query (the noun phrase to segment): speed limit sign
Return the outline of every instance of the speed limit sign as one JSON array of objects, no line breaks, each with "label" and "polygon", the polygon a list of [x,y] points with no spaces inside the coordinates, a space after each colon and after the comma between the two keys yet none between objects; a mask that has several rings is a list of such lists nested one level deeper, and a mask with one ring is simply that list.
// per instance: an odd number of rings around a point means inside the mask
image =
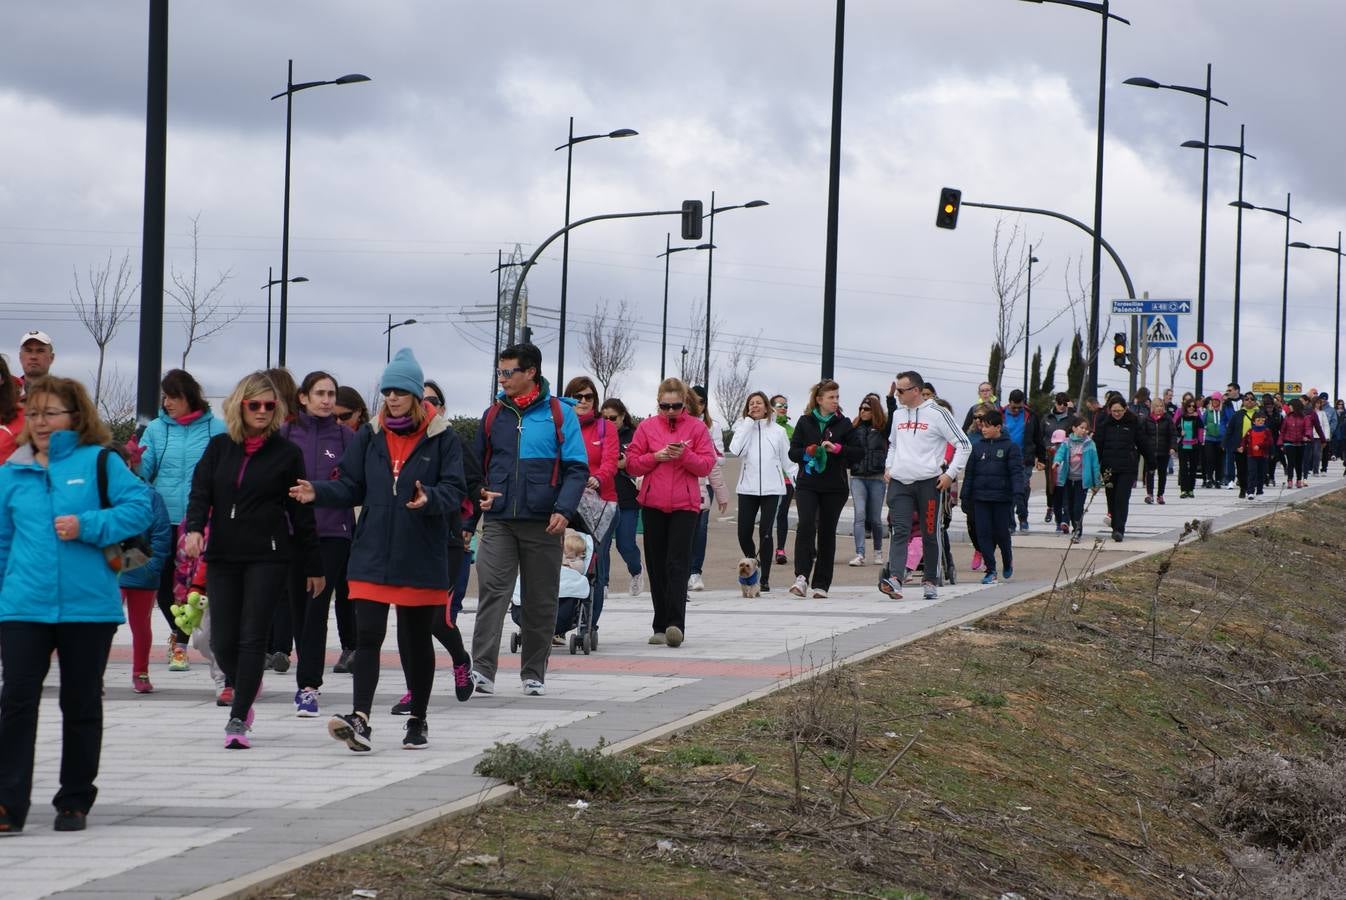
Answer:
[{"label": "speed limit sign", "polygon": [[1202,371],[1210,367],[1213,362],[1213,352],[1210,346],[1201,342],[1196,342],[1187,347],[1185,353],[1185,360],[1188,366],[1194,370]]}]

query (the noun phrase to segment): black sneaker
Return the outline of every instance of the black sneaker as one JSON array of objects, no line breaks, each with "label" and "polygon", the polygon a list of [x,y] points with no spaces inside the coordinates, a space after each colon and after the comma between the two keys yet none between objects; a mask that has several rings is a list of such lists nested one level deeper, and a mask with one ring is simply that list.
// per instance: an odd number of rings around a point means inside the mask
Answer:
[{"label": "black sneaker", "polygon": [[59,810],[54,821],[54,830],[60,832],[67,832],[82,831],[86,829],[86,813],[76,810]]},{"label": "black sneaker", "polygon": [[425,720],[416,718],[409,718],[404,727],[404,736],[402,744],[403,749],[418,750],[427,748],[429,744],[428,737],[428,725]]},{"label": "black sneaker", "polygon": [[411,714],[411,694],[408,690],[390,709],[390,714],[398,716],[406,716]]},{"label": "black sneaker", "polygon": [[328,733],[336,740],[344,742],[350,750],[357,752],[369,752],[372,748],[371,736],[372,729],[362,715],[353,712],[347,715],[337,715],[328,720]]},{"label": "black sneaker", "polygon": [[334,665],[332,670],[334,674],[350,674],[349,664],[354,654],[354,649],[343,649],[340,654],[338,660]]},{"label": "black sneaker", "polygon": [[270,668],[278,673],[286,673],[290,667],[291,661],[288,653],[278,651],[273,653],[270,659]]}]

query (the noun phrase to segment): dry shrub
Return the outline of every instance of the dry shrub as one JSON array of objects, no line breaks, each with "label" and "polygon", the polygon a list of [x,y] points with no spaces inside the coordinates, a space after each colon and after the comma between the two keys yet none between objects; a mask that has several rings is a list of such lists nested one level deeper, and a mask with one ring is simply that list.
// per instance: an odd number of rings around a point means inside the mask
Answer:
[{"label": "dry shrub", "polygon": [[1284,854],[1327,850],[1346,827],[1346,758],[1329,761],[1257,751],[1200,771],[1195,779],[1220,826],[1258,847]]}]

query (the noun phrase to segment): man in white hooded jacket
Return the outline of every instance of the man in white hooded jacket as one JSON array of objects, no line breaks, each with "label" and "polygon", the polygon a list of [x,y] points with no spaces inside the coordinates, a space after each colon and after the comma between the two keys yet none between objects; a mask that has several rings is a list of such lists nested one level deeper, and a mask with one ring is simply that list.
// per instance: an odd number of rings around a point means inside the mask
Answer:
[{"label": "man in white hooded jacket", "polygon": [[[924,566],[923,595],[926,600],[937,599],[936,579],[940,564],[939,533],[939,493],[949,487],[964,467],[971,453],[971,443],[950,413],[931,400],[923,400],[920,392],[925,382],[916,371],[903,371],[896,378],[897,406],[893,414],[885,479],[887,483],[887,501],[892,527],[887,575],[879,583],[879,591],[895,599],[901,599],[905,560],[913,512],[920,511]],[[950,443],[954,448],[953,457],[945,467],[946,451]]]}]

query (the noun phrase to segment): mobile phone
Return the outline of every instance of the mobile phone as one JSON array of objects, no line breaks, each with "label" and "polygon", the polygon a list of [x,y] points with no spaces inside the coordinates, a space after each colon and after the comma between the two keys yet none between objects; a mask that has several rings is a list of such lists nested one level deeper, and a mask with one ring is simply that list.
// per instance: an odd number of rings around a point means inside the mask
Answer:
[{"label": "mobile phone", "polygon": [[677,442],[673,442],[668,446],[675,448],[683,448],[686,442],[678,441]]}]

